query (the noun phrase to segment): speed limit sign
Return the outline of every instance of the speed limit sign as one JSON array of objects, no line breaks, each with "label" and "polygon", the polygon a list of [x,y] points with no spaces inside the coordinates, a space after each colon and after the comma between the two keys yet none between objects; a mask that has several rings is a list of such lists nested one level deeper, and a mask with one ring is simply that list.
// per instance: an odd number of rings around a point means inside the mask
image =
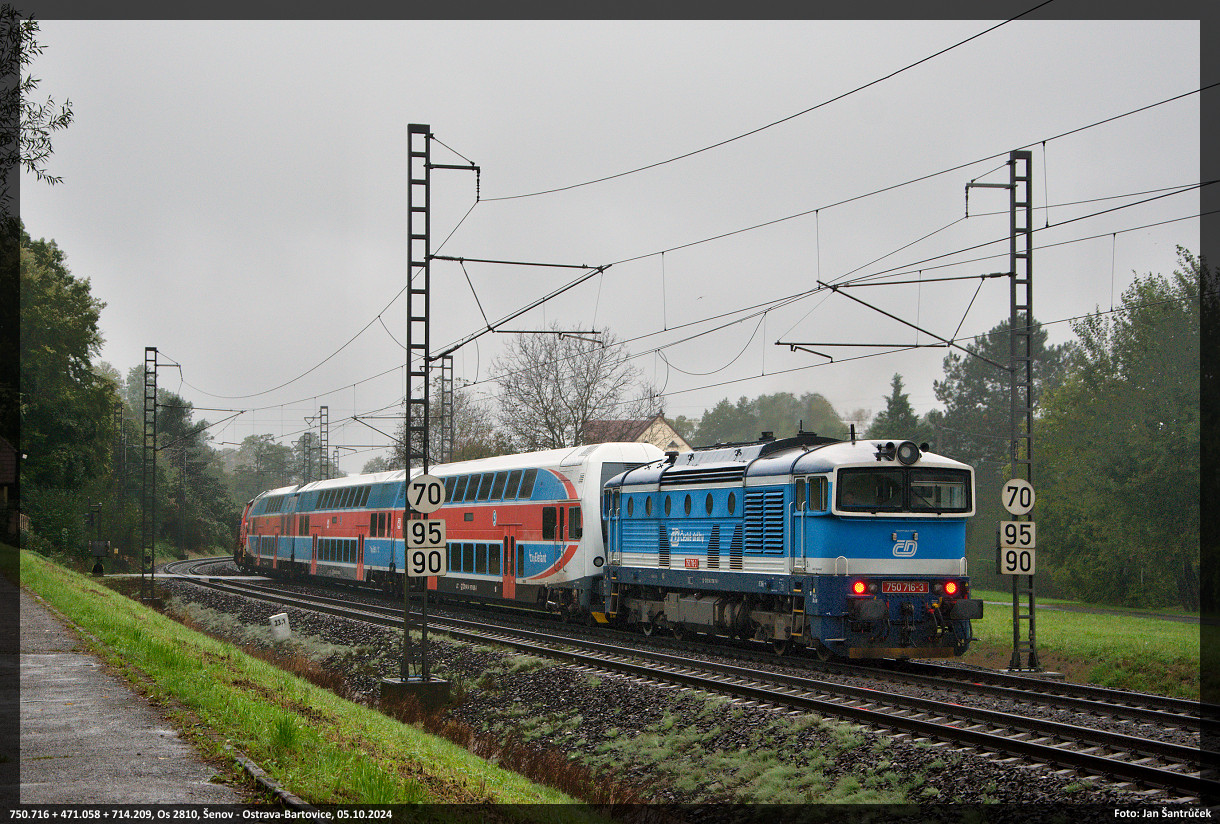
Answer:
[{"label": "speed limit sign", "polygon": [[408,520],[404,535],[406,547],[406,563],[408,577],[422,577],[443,576],[447,574],[446,522],[439,520]]},{"label": "speed limit sign", "polygon": [[1002,490],[1002,503],[1006,510],[1013,515],[1024,515],[1029,513],[1033,508],[1036,498],[1033,487],[1028,481],[1021,479],[1012,479],[1004,483]]},{"label": "speed limit sign", "polygon": [[434,512],[440,508],[445,502],[445,488],[443,482],[434,476],[423,474],[410,480],[406,489],[407,504],[410,509],[426,514]]}]

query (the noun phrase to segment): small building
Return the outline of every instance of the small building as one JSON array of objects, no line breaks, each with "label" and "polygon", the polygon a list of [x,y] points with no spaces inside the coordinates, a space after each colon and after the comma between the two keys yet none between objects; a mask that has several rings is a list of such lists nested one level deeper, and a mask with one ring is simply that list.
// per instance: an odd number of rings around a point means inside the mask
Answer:
[{"label": "small building", "polygon": [[690,452],[693,448],[673,427],[664,417],[663,412],[649,418],[625,420],[594,420],[587,423],[582,433],[581,444],[592,444],[614,442],[626,442],[649,443],[665,451]]}]

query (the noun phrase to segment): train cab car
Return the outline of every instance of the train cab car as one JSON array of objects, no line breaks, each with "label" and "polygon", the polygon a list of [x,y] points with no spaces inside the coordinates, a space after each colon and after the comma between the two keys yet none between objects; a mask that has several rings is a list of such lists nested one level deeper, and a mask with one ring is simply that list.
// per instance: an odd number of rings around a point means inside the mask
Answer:
[{"label": "train cab car", "polygon": [[971,638],[970,620],[982,616],[982,601],[970,600],[965,555],[965,525],[974,512],[972,468],[907,442],[839,441],[803,432],[792,438],[714,447],[663,460],[610,479],[602,495],[608,559],[605,609],[610,618],[650,633],[659,628],[681,634],[694,632],[767,641],[781,654],[796,643],[822,655],[859,658],[949,657],[964,652]]},{"label": "train cab car", "polygon": [[446,502],[434,516],[446,521],[448,574],[430,580],[428,587],[445,596],[486,601],[504,601],[572,616],[588,613],[596,597],[600,603],[605,554],[597,517],[600,489],[607,478],[662,457],[661,451],[648,443],[610,443],[506,456],[435,466],[430,472],[445,483]]}]

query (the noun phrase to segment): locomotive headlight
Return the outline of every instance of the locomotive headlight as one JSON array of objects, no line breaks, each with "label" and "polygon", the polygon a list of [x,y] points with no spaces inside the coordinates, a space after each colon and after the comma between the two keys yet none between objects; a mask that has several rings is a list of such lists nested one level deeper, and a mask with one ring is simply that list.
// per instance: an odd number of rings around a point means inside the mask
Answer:
[{"label": "locomotive headlight", "polygon": [[944,586],[944,590],[946,594],[952,596],[957,594],[958,590],[958,584],[954,581],[947,581]]},{"label": "locomotive headlight", "polygon": [[867,589],[866,581],[858,580],[852,584],[852,592],[856,595],[864,595]]},{"label": "locomotive headlight", "polygon": [[911,465],[917,462],[921,456],[920,448],[914,443],[909,441],[904,441],[896,448],[896,455],[899,462],[904,465]]}]

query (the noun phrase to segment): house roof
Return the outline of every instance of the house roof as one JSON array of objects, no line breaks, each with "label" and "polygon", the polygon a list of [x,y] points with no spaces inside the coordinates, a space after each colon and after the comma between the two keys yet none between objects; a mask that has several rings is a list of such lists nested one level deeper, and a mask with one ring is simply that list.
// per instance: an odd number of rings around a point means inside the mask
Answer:
[{"label": "house roof", "polygon": [[624,441],[629,442],[638,440],[662,415],[658,415],[653,417],[645,419],[611,420],[592,420],[587,422],[582,433],[582,439],[585,444]]}]

